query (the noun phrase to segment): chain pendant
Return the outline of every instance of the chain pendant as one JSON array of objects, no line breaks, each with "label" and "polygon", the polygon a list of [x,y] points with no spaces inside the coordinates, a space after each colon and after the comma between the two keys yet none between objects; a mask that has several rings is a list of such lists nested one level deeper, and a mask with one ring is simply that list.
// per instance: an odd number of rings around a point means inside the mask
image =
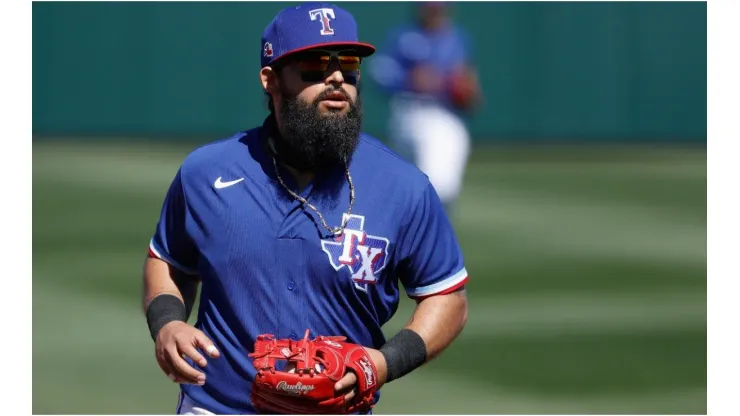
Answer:
[{"label": "chain pendant", "polygon": [[274,155],[273,156],[273,163],[276,175],[278,180],[284,189],[292,196],[299,201],[305,206],[307,206],[318,215],[323,225],[332,235],[337,236],[342,235],[350,216],[355,197],[354,187],[349,170],[348,165],[345,159],[345,172],[350,188],[350,203],[348,209],[343,217],[342,225],[338,227],[331,227],[328,225],[321,212],[304,198],[292,191],[284,182],[279,172],[278,164]]}]

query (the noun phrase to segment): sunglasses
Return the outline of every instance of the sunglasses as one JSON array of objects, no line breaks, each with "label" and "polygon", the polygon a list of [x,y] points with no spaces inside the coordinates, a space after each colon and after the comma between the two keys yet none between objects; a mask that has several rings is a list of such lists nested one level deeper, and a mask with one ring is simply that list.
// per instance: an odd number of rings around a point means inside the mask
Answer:
[{"label": "sunglasses", "polygon": [[345,80],[349,84],[356,84],[359,77],[360,65],[362,60],[355,50],[318,50],[314,49],[300,54],[295,57],[293,61],[298,63],[299,72],[303,81],[312,83],[324,81],[327,76],[327,71],[333,61],[337,62]]}]

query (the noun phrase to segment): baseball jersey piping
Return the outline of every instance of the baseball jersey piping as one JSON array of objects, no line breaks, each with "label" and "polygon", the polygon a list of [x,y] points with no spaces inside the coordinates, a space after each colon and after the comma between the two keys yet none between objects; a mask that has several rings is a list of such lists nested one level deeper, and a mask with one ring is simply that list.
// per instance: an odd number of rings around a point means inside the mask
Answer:
[{"label": "baseball jersey piping", "polygon": [[184,266],[179,263],[164,253],[166,252],[159,247],[158,248],[153,238],[150,241],[149,248],[150,254],[159,259],[169,264],[182,272],[192,275],[196,275],[198,274],[197,270],[191,269]]},{"label": "baseball jersey piping", "polygon": [[466,282],[468,278],[468,272],[464,266],[462,269],[442,281],[426,286],[424,286],[407,290],[408,297],[414,297],[414,298],[427,296],[440,293],[453,288],[456,286]]}]

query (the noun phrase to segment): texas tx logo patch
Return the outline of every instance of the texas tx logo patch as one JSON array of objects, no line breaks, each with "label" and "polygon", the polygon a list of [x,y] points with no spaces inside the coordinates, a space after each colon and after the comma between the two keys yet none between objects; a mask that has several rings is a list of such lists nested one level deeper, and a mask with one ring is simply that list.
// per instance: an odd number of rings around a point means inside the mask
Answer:
[{"label": "texas tx logo patch", "polygon": [[[328,255],[331,265],[338,271],[346,267],[349,271],[357,289],[367,291],[368,284],[376,284],[379,273],[386,265],[388,258],[388,252],[389,240],[383,237],[368,235],[364,230],[365,216],[351,214],[343,234],[332,241],[322,241],[322,249]],[[345,213],[343,220],[347,217]]]}]

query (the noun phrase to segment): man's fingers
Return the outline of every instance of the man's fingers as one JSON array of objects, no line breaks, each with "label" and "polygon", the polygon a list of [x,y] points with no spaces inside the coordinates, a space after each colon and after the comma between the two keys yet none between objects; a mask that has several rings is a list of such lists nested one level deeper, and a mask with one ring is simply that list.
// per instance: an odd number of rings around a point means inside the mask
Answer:
[{"label": "man's fingers", "polygon": [[345,402],[349,402],[355,397],[356,393],[356,389],[353,388],[349,393],[344,396],[345,398]]},{"label": "man's fingers", "polygon": [[[206,378],[205,374],[198,370],[198,366],[204,367],[208,364],[206,358],[220,356],[212,342],[207,338],[203,332],[189,325],[170,323],[161,330],[156,343],[157,359],[163,372],[172,380],[179,383],[198,384],[203,385]],[[199,345],[207,355],[198,350]],[[191,359],[194,365],[190,364]]]},{"label": "man's fingers", "polygon": [[181,353],[181,355],[189,357],[194,362],[201,367],[205,367],[207,364],[206,360],[198,351],[193,345],[184,342],[179,344],[178,348]]},{"label": "man's fingers", "polygon": [[357,378],[354,373],[350,371],[341,379],[335,384],[335,391],[339,391],[346,390],[352,388],[356,384]]},{"label": "man's fingers", "polygon": [[167,360],[178,374],[174,374],[178,377],[184,377],[186,382],[196,384],[204,384],[205,380],[205,375],[188,364],[178,353],[176,347],[165,351]]},{"label": "man's fingers", "polygon": [[179,383],[191,383],[188,381],[184,378],[178,376],[179,373],[170,365],[166,358],[164,353],[157,355],[157,362],[160,368],[163,372],[172,382]]},{"label": "man's fingers", "polygon": [[197,345],[211,357],[214,358],[218,358],[220,355],[220,353],[213,343],[202,331],[198,331],[196,335],[196,341]]}]

